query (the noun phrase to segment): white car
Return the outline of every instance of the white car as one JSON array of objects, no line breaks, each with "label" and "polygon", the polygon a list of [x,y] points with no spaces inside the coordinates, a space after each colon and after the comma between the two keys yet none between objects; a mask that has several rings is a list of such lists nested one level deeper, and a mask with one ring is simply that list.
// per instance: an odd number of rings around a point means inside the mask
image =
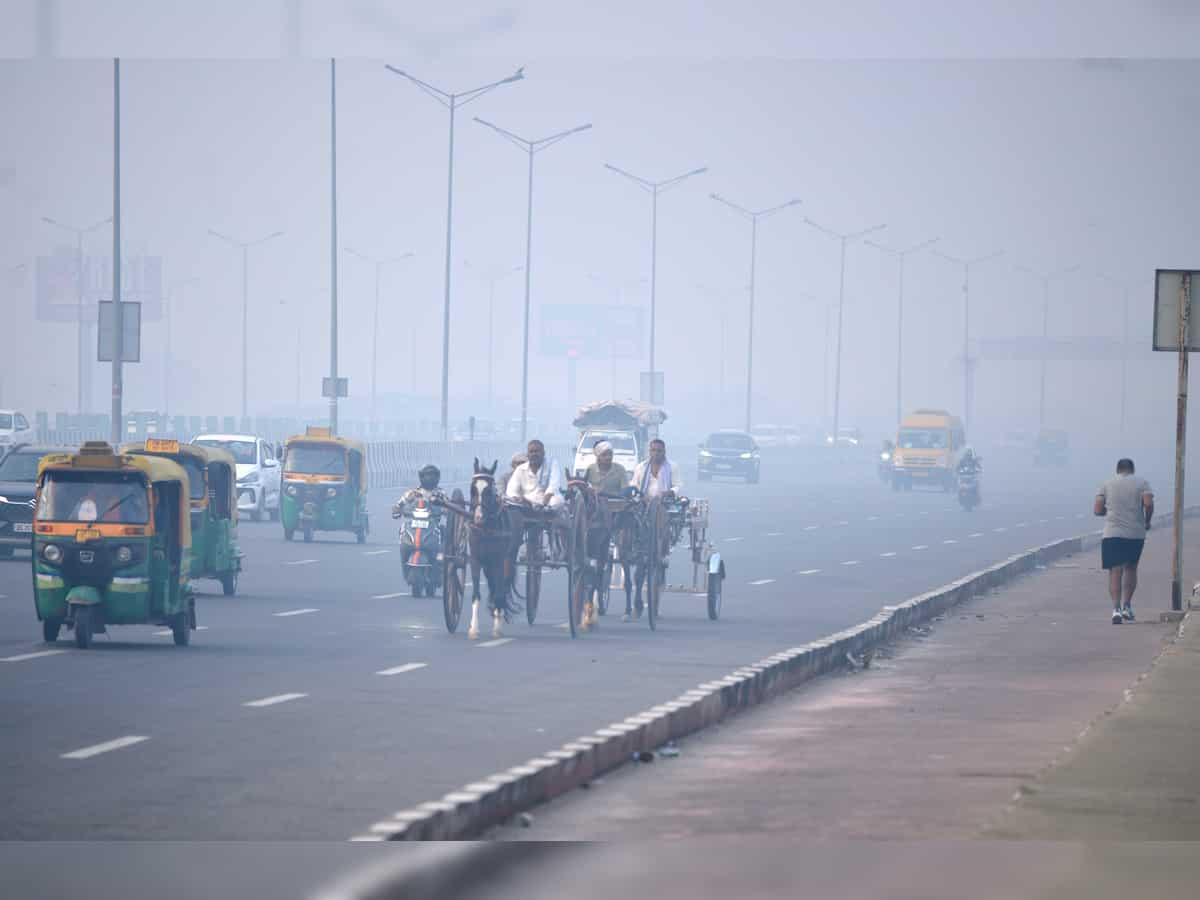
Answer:
[{"label": "white car", "polygon": [[223,449],[232,454],[236,461],[238,510],[249,514],[254,521],[260,521],[267,514],[272,521],[278,520],[280,507],[281,471],[279,462],[270,443],[253,435],[223,434],[203,434],[195,437],[191,443]]},{"label": "white car", "polygon": [[32,442],[34,435],[34,431],[25,416],[20,411],[0,409],[0,445],[6,445]]},{"label": "white car", "polygon": [[588,467],[595,461],[594,444],[601,440],[608,440],[613,446],[614,463],[621,465],[631,477],[640,459],[637,437],[634,432],[599,428],[584,430],[580,436],[574,461],[571,471],[578,475],[585,473]]}]

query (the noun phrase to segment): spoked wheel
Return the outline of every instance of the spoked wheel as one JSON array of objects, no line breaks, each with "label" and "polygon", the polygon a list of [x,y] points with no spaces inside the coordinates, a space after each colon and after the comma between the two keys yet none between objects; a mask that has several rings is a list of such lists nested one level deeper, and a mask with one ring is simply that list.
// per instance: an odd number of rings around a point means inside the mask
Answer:
[{"label": "spoked wheel", "polygon": [[662,543],[666,533],[666,525],[662,504],[657,502],[650,521],[649,534],[649,560],[647,580],[647,595],[646,604],[648,624],[651,630],[656,630],[661,595],[665,578],[665,565],[662,561],[663,555]]},{"label": "spoked wheel", "polygon": [[55,618],[48,618],[43,620],[42,624],[44,641],[51,644],[56,642],[62,625],[62,620]]},{"label": "spoked wheel", "polygon": [[449,633],[454,634],[457,629],[462,611],[465,582],[465,568],[454,560],[446,560],[444,568],[443,607],[445,623]]},{"label": "spoked wheel", "polygon": [[78,606],[75,611],[74,623],[75,641],[78,649],[87,649],[92,645],[93,633],[92,608],[84,606]]},{"label": "spoked wheel", "polygon": [[542,572],[539,564],[535,562],[527,564],[525,586],[525,602],[527,621],[530,626],[534,624],[536,619],[540,594],[541,578]]},{"label": "spoked wheel", "polygon": [[709,620],[715,621],[719,618],[722,604],[722,594],[723,576],[720,572],[710,573],[708,574],[707,591],[707,607]]},{"label": "spoked wheel", "polygon": [[284,533],[285,541],[292,542],[294,535],[294,529],[289,528],[285,528]]},{"label": "spoked wheel", "polygon": [[238,583],[238,574],[235,572],[221,574],[220,580],[222,585],[223,594],[226,596],[232,596],[236,594]]},{"label": "spoked wheel", "polygon": [[311,543],[313,539],[313,529],[310,527],[305,527],[303,530],[303,539],[305,543]]}]

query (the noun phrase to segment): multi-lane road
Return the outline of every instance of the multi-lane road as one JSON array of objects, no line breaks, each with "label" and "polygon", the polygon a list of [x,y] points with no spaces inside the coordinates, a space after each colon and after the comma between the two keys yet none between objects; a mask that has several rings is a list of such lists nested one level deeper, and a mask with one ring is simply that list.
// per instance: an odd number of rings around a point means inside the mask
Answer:
[{"label": "multi-lane road", "polygon": [[[765,465],[762,484],[691,484],[691,494],[712,500],[714,540],[728,562],[723,617],[708,622],[702,597],[665,595],[659,631],[609,615],[595,632],[573,641],[565,628],[566,593],[561,574],[545,579],[538,623],[512,622],[501,641],[446,634],[439,599],[413,599],[402,584],[387,491],[372,496],[374,535],[364,547],[347,536],[326,536],[311,544],[285,543],[277,523],[241,523],[246,565],[238,597],[223,597],[216,582],[198,582],[199,631],[188,648],[175,647],[168,632],[153,628],[114,628],[89,651],[76,651],[68,633],[53,648],[40,642],[31,599],[28,555],[0,563],[0,839],[342,840],[363,832],[372,822],[514,765],[777,650],[863,621],[885,604],[902,600],[1035,545],[1090,530],[1091,478],[997,470],[988,473],[983,507],[965,514],[946,493],[893,493],[874,479],[871,462],[831,467],[800,459]],[[676,555],[670,581],[686,577],[686,554]]]}]

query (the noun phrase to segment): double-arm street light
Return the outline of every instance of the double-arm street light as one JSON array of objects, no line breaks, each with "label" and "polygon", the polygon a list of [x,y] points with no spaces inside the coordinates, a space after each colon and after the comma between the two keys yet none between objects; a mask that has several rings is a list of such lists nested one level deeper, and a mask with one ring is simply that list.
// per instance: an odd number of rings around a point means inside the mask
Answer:
[{"label": "double-arm street light", "polygon": [[501,86],[522,80],[524,76],[521,68],[506,78],[461,92],[453,93],[442,90],[396,67],[386,64],[385,69],[411,82],[440,103],[449,111],[448,174],[445,253],[443,330],[443,353],[441,399],[441,436],[443,440],[448,439],[449,341],[450,319],[452,233],[455,113],[458,108]]},{"label": "double-arm street light", "polygon": [[748,433],[751,429],[753,364],[754,322],[757,226],[759,219],[800,204],[800,200],[794,198],[775,206],[758,210],[751,210],[741,206],[713,192],[710,197],[714,200],[727,206],[750,220],[751,226],[750,268],[748,318],[747,378],[745,406],[745,428]]},{"label": "double-arm street light", "polygon": [[935,249],[930,251],[945,260],[961,267],[963,276],[962,288],[964,308],[963,327],[963,417],[964,429],[970,421],[970,375],[969,340],[970,306],[969,299],[970,271],[973,266],[993,260],[1003,255],[1004,250],[998,250],[972,258],[956,257]]},{"label": "double-arm street light", "polygon": [[848,243],[884,229],[887,224],[880,224],[859,231],[847,233],[837,232],[806,217],[805,222],[819,231],[840,242],[840,258],[836,350],[834,387],[832,444],[835,449],[839,446],[841,366],[843,338],[845,268],[846,248]]},{"label": "double-arm street light", "polygon": [[653,394],[655,383],[656,297],[657,222],[657,210],[659,194],[689,178],[706,172],[708,167],[701,167],[674,177],[656,182],[648,180],[605,162],[606,168],[632,181],[652,196],[651,262],[650,285],[650,324],[649,365],[650,389]]},{"label": "double-arm street light", "polygon": [[898,426],[903,414],[902,403],[903,348],[904,290],[904,275],[906,258],[910,255],[930,247],[941,239],[934,238],[901,250],[890,248],[874,241],[868,240],[865,243],[895,258],[898,263],[898,298],[896,376],[896,421]]},{"label": "double-arm street light", "polygon": [[209,234],[241,249],[242,261],[242,361],[241,414],[243,419],[248,416],[247,390],[248,376],[248,250],[252,247],[259,245],[283,235],[284,231],[277,231],[251,241],[240,241],[209,228]]},{"label": "double-arm street light", "polygon": [[1076,264],[1056,271],[1045,272],[1024,266],[1014,266],[1016,270],[1034,277],[1042,283],[1042,339],[1040,355],[1039,404],[1038,422],[1039,435],[1045,430],[1045,405],[1046,391],[1048,326],[1050,302],[1050,284],[1054,280],[1080,270],[1080,265]]},{"label": "double-arm street light", "polygon": [[[524,270],[524,266],[516,265],[510,267],[493,270],[481,276],[488,282],[489,289],[488,296],[488,333],[487,356],[487,407],[489,416],[494,415],[494,314],[495,292],[497,283],[508,276]],[[464,267],[474,270],[469,261],[464,261]]]},{"label": "double-arm street light", "polygon": [[370,403],[370,421],[373,427],[376,423],[377,405],[377,354],[379,330],[379,317],[381,274],[384,266],[391,264],[398,263],[414,256],[411,250],[396,257],[373,257],[346,246],[345,252],[373,265],[375,269],[375,285],[372,332],[371,376]]},{"label": "double-arm street light", "polygon": [[539,139],[527,139],[476,116],[475,121],[493,131],[527,153],[528,158],[527,214],[524,314],[522,365],[521,442],[526,440],[528,405],[528,369],[529,345],[531,269],[531,254],[534,157],[540,152],[572,135],[588,130],[593,126],[589,123]]},{"label": "double-arm street light", "polygon": [[74,234],[76,239],[77,337],[77,401],[79,415],[87,413],[89,405],[85,374],[88,369],[88,351],[87,347],[84,308],[84,298],[85,294],[83,240],[85,236],[112,222],[112,215],[89,226],[82,228],[66,224],[49,217],[42,217],[43,222]]}]

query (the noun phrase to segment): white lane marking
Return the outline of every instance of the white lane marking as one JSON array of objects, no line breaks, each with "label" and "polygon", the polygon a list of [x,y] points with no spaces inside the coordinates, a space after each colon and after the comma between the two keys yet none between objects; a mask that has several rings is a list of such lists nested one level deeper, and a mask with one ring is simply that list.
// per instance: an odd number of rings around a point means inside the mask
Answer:
[{"label": "white lane marking", "polygon": [[0,658],[0,662],[18,662],[45,657],[57,655],[70,652],[64,649],[55,649],[33,652],[4,658]]},{"label": "white lane marking", "polygon": [[1065,520],[1065,516],[1057,516],[1056,518],[1055,516],[1055,521],[1061,521]]},{"label": "white lane marking", "polygon": [[763,578],[765,579],[760,579],[750,582],[750,586],[759,586],[774,583],[775,579],[773,578]]},{"label": "white lane marking", "polygon": [[947,539],[943,541],[943,544],[955,544],[959,542],[955,539]]},{"label": "white lane marking", "polygon": [[261,708],[275,705],[307,697],[308,695],[304,693],[285,693],[243,703],[242,706],[253,708]]},{"label": "white lane marking", "polygon": [[725,539],[728,542],[739,542],[743,540],[743,537],[729,537]]},{"label": "white lane marking", "polygon": [[571,623],[567,622],[563,622],[554,626],[555,628],[562,629],[569,629]]},{"label": "white lane marking", "polygon": [[365,556],[374,556],[388,554],[392,551],[389,549],[378,549],[380,550],[364,551],[363,554]]},{"label": "white lane marking", "polygon": [[784,532],[770,532],[766,534],[766,536],[771,537],[775,537],[782,536]]},{"label": "white lane marking", "polygon": [[317,563],[318,559],[303,559],[301,560],[287,561],[284,565],[295,566],[300,566]]},{"label": "white lane marking", "polygon": [[820,572],[820,569],[810,569],[797,572],[797,574],[803,576],[816,574]]},{"label": "white lane marking", "polygon": [[131,746],[149,740],[148,736],[129,735],[103,743],[62,754],[60,758],[80,760],[96,756],[108,752]]},{"label": "white lane marking", "polygon": [[877,516],[873,516],[875,515],[867,517],[867,521],[875,521],[879,519],[881,517]]},{"label": "white lane marking", "polygon": [[979,532],[977,532],[969,535],[970,538],[978,538],[983,536],[983,533]]},{"label": "white lane marking", "polygon": [[400,674],[418,670],[427,666],[429,664],[422,662],[409,663],[390,668],[374,673],[381,676],[388,676]]},{"label": "white lane marking", "polygon": [[1050,520],[1046,519],[1040,519],[1042,520],[1038,520],[1038,524],[1045,524]]},{"label": "white lane marking", "polygon": [[1084,514],[1080,513],[1081,514],[1076,514],[1075,519],[1080,519],[1084,518]]},{"label": "white lane marking", "polygon": [[374,595],[371,599],[382,600],[394,599],[400,597],[410,596],[409,592],[397,592],[393,593],[390,593],[378,595]]},{"label": "white lane marking", "polygon": [[841,563],[842,566],[855,566],[859,564],[859,560],[852,560],[846,561]]},{"label": "white lane marking", "polygon": [[1006,527],[998,527],[993,529],[994,534],[995,533],[1002,533],[1008,530],[1007,529]]},{"label": "white lane marking", "polygon": [[928,549],[928,545],[917,545],[910,548],[915,551],[920,551]]},{"label": "white lane marking", "polygon": [[894,557],[898,554],[894,551],[885,552],[879,555],[883,558],[887,558]]},{"label": "white lane marking", "polygon": [[498,647],[509,643],[514,639],[510,638],[501,638],[497,639],[486,641],[476,645],[478,647]]},{"label": "white lane marking", "polygon": [[807,526],[802,530],[807,531],[813,531],[818,529],[818,526],[814,525],[809,525],[811,526]]},{"label": "white lane marking", "polygon": [[[162,629],[164,630],[155,631],[153,636],[173,636],[174,632],[170,629]],[[208,630],[209,626],[199,625],[195,630],[199,631]]]},{"label": "white lane marking", "polygon": [[290,617],[313,613],[314,613],[320,610],[316,608],[300,608],[302,609],[297,609],[279,612],[272,615],[275,617]]},{"label": "white lane marking", "polygon": [[1028,523],[1024,522],[1019,522],[1021,523],[1017,523],[1014,527],[1018,528],[1022,528],[1027,526]]},{"label": "white lane marking", "polygon": [[921,510],[920,515],[926,516],[924,515],[929,515],[929,512],[927,511],[922,511]]},{"label": "white lane marking", "polygon": [[848,521],[842,520],[844,521],[840,521],[836,524],[840,527],[843,526],[847,526],[850,524]]}]

